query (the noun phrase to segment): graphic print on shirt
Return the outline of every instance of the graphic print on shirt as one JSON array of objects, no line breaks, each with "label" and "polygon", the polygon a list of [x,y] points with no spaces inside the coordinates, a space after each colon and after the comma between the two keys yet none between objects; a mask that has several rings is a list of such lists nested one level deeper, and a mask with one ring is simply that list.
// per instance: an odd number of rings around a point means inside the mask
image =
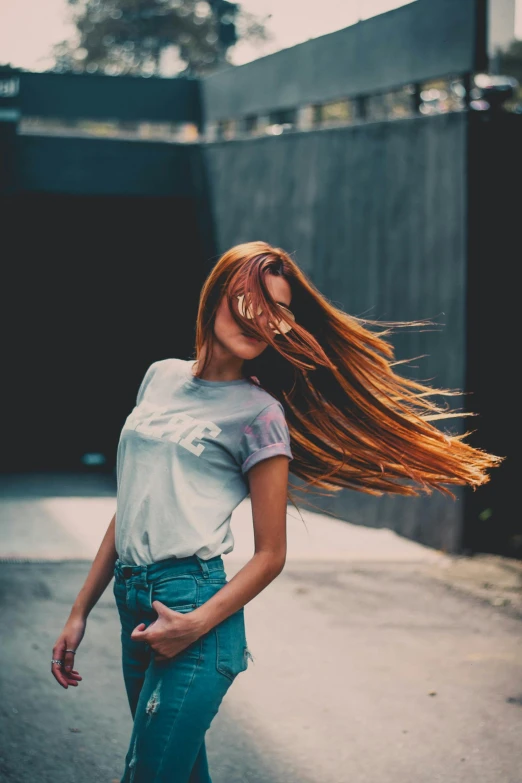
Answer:
[{"label": "graphic print on shirt", "polygon": [[232,551],[234,543],[230,522],[233,511],[248,494],[248,482],[244,473],[260,460],[282,453],[292,460],[289,434],[282,405],[267,393],[248,384],[210,385],[190,379],[189,367],[176,358],[153,363],[146,372],[134,405],[125,421],[117,452],[118,493],[115,537],[117,554],[128,564],[149,564],[170,557],[184,557],[196,554],[205,560]]},{"label": "graphic print on shirt", "polygon": [[223,431],[214,423],[208,420],[201,420],[194,417],[185,412],[174,413],[168,412],[162,412],[152,405],[143,402],[134,409],[128,417],[124,426],[146,436],[175,443],[199,457],[205,449],[205,444],[193,442],[206,437],[216,438]]}]

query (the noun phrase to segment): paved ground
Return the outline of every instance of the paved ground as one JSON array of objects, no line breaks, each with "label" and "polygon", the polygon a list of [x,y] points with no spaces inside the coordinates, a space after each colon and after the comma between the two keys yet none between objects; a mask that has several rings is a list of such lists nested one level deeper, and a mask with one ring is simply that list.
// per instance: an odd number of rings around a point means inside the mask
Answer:
[{"label": "paved ground", "polygon": [[[522,783],[522,643],[522,564],[493,557],[453,558],[400,538],[388,530],[366,529],[303,511],[306,528],[289,508],[289,558],[282,575],[246,607],[247,637],[255,660],[231,688],[207,736],[213,783]],[[115,508],[111,485],[48,476],[41,483],[24,481],[5,492],[0,507],[0,595],[2,626],[0,681],[0,781],[19,783],[111,783],[119,780],[131,727],[120,670],[118,624],[110,586],[92,613],[76,663],[85,679],[78,689],[61,690],[49,673],[50,649],[89,568],[89,564]],[[224,558],[229,577],[249,558],[252,545],[250,508],[245,502],[233,517],[236,551]]]}]

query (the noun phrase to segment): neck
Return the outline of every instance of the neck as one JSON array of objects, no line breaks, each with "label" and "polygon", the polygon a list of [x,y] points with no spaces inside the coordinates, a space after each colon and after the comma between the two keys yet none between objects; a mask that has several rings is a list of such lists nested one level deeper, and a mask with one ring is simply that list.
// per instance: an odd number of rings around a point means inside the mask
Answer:
[{"label": "neck", "polygon": [[[212,356],[205,370],[204,375],[200,376],[203,380],[214,381],[227,381],[236,380],[244,378],[243,371],[243,364],[244,360],[232,354],[224,349],[218,344],[214,344],[213,349]],[[192,370],[195,376],[204,363],[206,354],[206,348],[204,346]]]}]

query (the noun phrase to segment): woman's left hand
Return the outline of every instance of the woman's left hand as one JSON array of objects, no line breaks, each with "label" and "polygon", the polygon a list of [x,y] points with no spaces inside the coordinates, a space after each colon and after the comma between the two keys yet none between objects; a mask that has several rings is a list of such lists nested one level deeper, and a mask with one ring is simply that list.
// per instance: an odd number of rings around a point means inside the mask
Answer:
[{"label": "woman's left hand", "polygon": [[199,638],[202,631],[191,616],[194,612],[182,613],[171,609],[161,602],[157,600],[152,602],[152,606],[159,616],[147,627],[142,622],[132,631],[131,638],[135,641],[142,641],[148,644],[154,652],[156,661],[162,661],[172,658]]}]

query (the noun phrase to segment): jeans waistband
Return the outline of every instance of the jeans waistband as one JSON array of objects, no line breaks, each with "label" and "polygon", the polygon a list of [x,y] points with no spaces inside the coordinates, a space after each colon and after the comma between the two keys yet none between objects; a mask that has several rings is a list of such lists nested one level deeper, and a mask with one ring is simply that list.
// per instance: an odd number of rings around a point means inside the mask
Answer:
[{"label": "jeans waistband", "polygon": [[119,575],[124,580],[135,577],[142,577],[145,581],[149,582],[169,574],[194,573],[208,577],[211,572],[224,572],[224,566],[221,554],[206,560],[204,560],[196,555],[179,558],[175,557],[171,557],[148,564],[140,565],[132,565],[126,564],[118,558],[115,562],[114,573]]}]

